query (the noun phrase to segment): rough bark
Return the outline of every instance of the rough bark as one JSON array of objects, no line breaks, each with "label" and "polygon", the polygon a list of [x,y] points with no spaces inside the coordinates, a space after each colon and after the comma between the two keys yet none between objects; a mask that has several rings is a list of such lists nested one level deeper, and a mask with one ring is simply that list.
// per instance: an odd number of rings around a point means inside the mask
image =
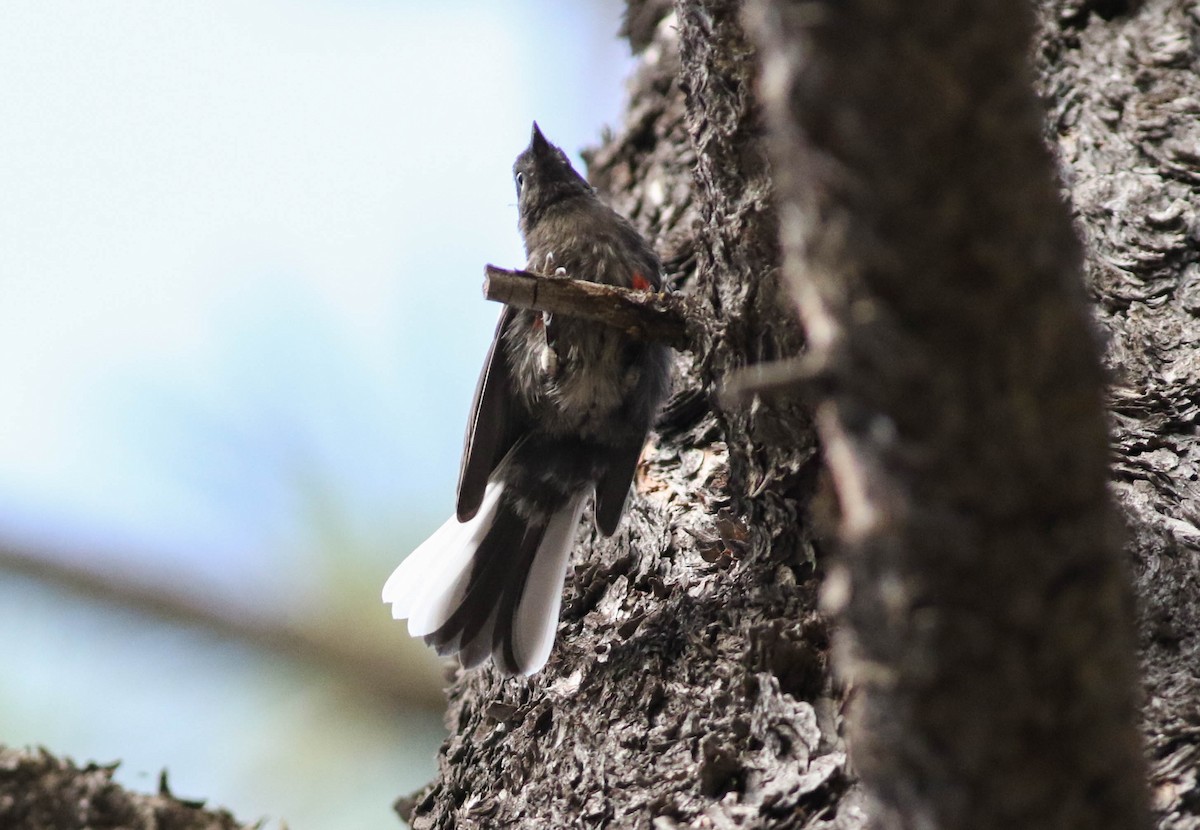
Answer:
[{"label": "rough bark", "polygon": [[1126,549],[1134,570],[1139,609],[1139,640],[1144,692],[1144,727],[1150,755],[1153,806],[1161,828],[1200,828],[1200,515],[1198,511],[1200,448],[1195,427],[1200,408],[1200,225],[1200,87],[1196,45],[1200,40],[1200,5],[1163,0],[1098,2],[1050,0],[1039,5],[1040,29],[1035,55],[1040,91],[1048,113],[1048,138],[1057,151],[1064,181],[1086,249],[1086,273],[1095,315],[1106,337],[1105,361],[1110,383],[1110,423],[1114,452],[1112,482],[1128,528]]},{"label": "rough bark", "polygon": [[840,504],[843,555],[825,583],[827,606],[838,610],[838,667],[855,690],[848,718],[851,756],[872,797],[873,826],[902,828],[1144,828],[1149,824],[1135,672],[1132,598],[1109,494],[1099,351],[1087,318],[1081,260],[1066,206],[1058,194],[1027,59],[1033,31],[1030,9],[1001,0],[855,1],[760,0],[750,4],[764,59],[763,99],[770,116],[789,272],[816,363],[824,367],[833,391],[818,404],[817,421]]},{"label": "rough bark", "polygon": [[[678,389],[638,478],[639,498],[612,541],[581,530],[556,650],[546,671],[530,680],[501,680],[486,670],[457,675],[450,690],[449,736],[435,782],[399,805],[415,827],[861,827],[867,823],[860,785],[845,758],[840,711],[846,694],[829,673],[829,627],[815,605],[817,580],[831,559],[812,529],[820,500],[815,439],[805,408],[777,389],[741,405],[713,395],[729,371],[797,354],[803,341],[781,294],[773,187],[754,93],[756,58],[731,0],[631,0],[625,32],[642,57],[624,127],[589,157],[592,182],[655,241],[676,287],[712,307],[715,323],[697,358],[680,357]],[[886,23],[892,30],[936,32],[954,64],[991,65],[997,76],[968,74],[958,93],[913,53],[848,62],[824,82],[869,89],[869,72],[896,98],[875,101],[893,119],[907,106],[944,106],[961,129],[922,137],[906,132],[937,175],[906,182],[904,169],[873,168],[899,188],[877,201],[862,252],[842,246],[850,260],[894,253],[871,266],[894,280],[873,284],[876,318],[856,323],[890,339],[830,362],[822,371],[869,359],[870,383],[840,376],[846,411],[859,417],[884,400],[937,401],[939,410],[897,405],[889,444],[870,469],[873,487],[904,507],[902,542],[923,553],[898,572],[899,604],[884,590],[875,608],[852,596],[857,621],[882,638],[857,657],[912,660],[938,677],[958,659],[979,670],[926,701],[859,671],[853,690],[879,736],[906,727],[919,710],[951,745],[973,741],[984,751],[959,771],[973,786],[959,787],[931,744],[902,747],[920,774],[889,782],[899,803],[932,780],[936,813],[980,828],[1007,816],[1011,826],[1131,826],[1141,816],[1137,752],[1129,737],[1128,606],[1104,489],[1103,424],[1097,416],[1100,376],[1079,307],[1078,253],[1037,141],[1037,115],[1017,61],[1029,23],[1009,4],[926,4]],[[1084,271],[1108,336],[1106,362],[1115,374],[1116,492],[1127,521],[1141,613],[1137,619],[1148,693],[1143,724],[1153,758],[1154,806],[1161,828],[1198,827],[1200,600],[1195,512],[1196,302],[1194,5],[1041,0],[1035,50],[1038,85],[1086,247]],[[953,729],[986,723],[964,711],[968,700],[990,707],[1030,733],[959,736]],[[902,613],[931,585],[971,605],[934,615]],[[931,233],[902,207],[905,186],[922,213],[936,203],[945,181],[959,181]],[[996,804],[989,772],[1019,783],[1023,800]],[[847,418],[844,433],[871,447],[870,419]],[[969,10],[985,5],[995,30],[972,28]],[[1028,750],[1050,765],[1025,771],[1014,762]],[[981,407],[991,442],[971,442]],[[933,85],[901,89],[898,80],[920,74]],[[1013,123],[981,124],[989,108]],[[1041,721],[1020,708],[1045,702]],[[1048,784],[1071,782],[1056,801]],[[963,233],[948,251],[941,233]],[[943,466],[949,478],[916,475]],[[891,752],[876,736],[868,752]],[[897,451],[930,447],[925,458]],[[980,568],[995,591],[981,591]]]},{"label": "rough bark", "polygon": [[836,801],[846,785],[837,711],[825,666],[827,629],[816,611],[813,542],[800,513],[816,485],[815,439],[800,405],[788,398],[729,408],[714,407],[712,392],[728,370],[795,354],[802,345],[794,315],[779,299],[776,221],[770,207],[771,185],[752,94],[755,58],[737,23],[737,2],[688,3],[676,15],[650,26],[645,15],[630,16],[646,45],[624,130],[589,157],[590,179],[655,242],[674,286],[711,306],[715,320],[697,359],[681,355],[676,392],[637,479],[638,495],[613,539],[600,539],[586,523],[577,541],[556,648],[546,669],[531,679],[503,680],[489,669],[459,673],[451,689],[447,740],[434,784],[398,805],[416,828],[646,826],[807,826]]},{"label": "rough bark", "polygon": [[[713,395],[729,372],[799,353],[802,335],[781,295],[773,176],[764,156],[754,91],[756,56],[739,25],[740,3],[724,0],[631,0],[625,30],[642,58],[624,128],[590,156],[592,180],[654,239],[676,287],[712,308],[714,319],[695,356],[680,356],[678,388],[638,477],[639,496],[617,537],[607,541],[581,529],[556,649],[548,668],[531,680],[501,680],[485,669],[455,677],[438,779],[399,806],[416,827],[863,827],[863,793],[843,747],[841,709],[847,696],[875,719],[865,750],[887,757],[878,735],[906,727],[919,709],[974,726],[961,705],[972,698],[1010,713],[1030,676],[1031,654],[1066,654],[1069,664],[1040,665],[1050,713],[1091,705],[1101,725],[1117,723],[1129,704],[1122,678],[1120,594],[1104,526],[1096,470],[1095,375],[1070,285],[1074,254],[1029,134],[1032,112],[1022,92],[1001,101],[1014,123],[980,126],[970,96],[956,104],[964,129],[929,156],[940,173],[911,203],[926,209],[945,183],[997,188],[937,215],[934,225],[991,210],[997,227],[963,226],[1005,241],[990,258],[967,245],[954,248],[972,278],[933,292],[930,281],[953,275],[946,253],[914,215],[880,213],[908,202],[886,189],[865,226],[873,235],[845,256],[875,264],[843,275],[860,291],[865,274],[905,274],[913,283],[867,282],[875,315],[853,323],[891,336],[887,355],[866,347],[817,367],[832,377],[840,361],[871,359],[868,378],[829,386],[856,416],[901,390],[951,408],[894,420],[892,435],[961,434],[983,400],[1000,406],[987,423],[998,439],[987,454],[967,441],[913,458],[890,444],[873,460],[870,495],[896,493],[905,523],[941,528],[951,512],[948,535],[900,533],[906,547],[943,554],[933,562],[913,558],[875,609],[851,595],[852,624],[872,632],[857,656],[894,661],[882,638],[935,674],[974,641],[1005,643],[1003,597],[1033,597],[1025,649],[1006,652],[1022,672],[996,677],[1015,702],[972,684],[926,701],[860,672],[849,696],[829,671],[830,627],[815,607],[818,580],[832,560],[812,528],[820,499],[816,442],[806,410],[773,379],[774,391],[742,403]],[[1200,85],[1197,81],[1198,6],[1164,0],[1037,0],[1036,79],[1085,254],[1084,271],[1109,370],[1113,489],[1128,526],[1126,552],[1134,573],[1154,811],[1160,828],[1200,829],[1200,515],[1197,511],[1200,305],[1197,211],[1200,176]],[[88,826],[235,827],[234,819],[161,796],[130,796],[111,783],[108,769],[0,752],[0,826],[62,828]],[[1033,729],[1048,742],[1045,757],[1081,761],[1131,798],[1124,804],[1098,785],[1084,802],[1064,796],[1041,813],[1022,801],[999,805],[1019,826],[1065,826],[1098,803],[1114,807],[1093,826],[1124,826],[1137,819],[1136,771],[1122,736],[1083,759],[1076,721],[1047,718]],[[951,27],[945,18],[966,3],[922,3],[881,30],[853,31],[855,38],[940,29],[955,60],[988,60],[1004,71],[978,88],[1000,90],[1012,73],[1016,30],[1006,16],[978,40],[967,16]],[[919,49],[888,62],[862,52],[827,83],[869,89],[868,70],[885,86],[911,74]],[[943,746],[904,746],[913,768],[880,789],[893,788],[893,807],[912,796],[913,770],[944,784]],[[904,615],[913,587],[940,586],[979,603],[946,615]],[[879,99],[879,111],[895,116],[905,105],[946,106],[947,87],[935,82]],[[1037,743],[1004,735],[985,746],[1003,780],[1026,780],[1002,755]],[[908,258],[872,260],[907,225],[929,244]],[[1014,145],[964,154],[956,144],[1018,127]],[[893,473],[954,461],[962,451],[979,469],[952,468],[949,480]],[[869,448],[881,439],[852,417],[831,434]],[[1008,356],[1007,371],[964,382],[963,365]],[[938,815],[966,813],[942,785],[931,800]],[[860,539],[849,569],[886,561]],[[1045,454],[1054,448],[1080,463],[1047,470]],[[926,367],[938,382],[909,388],[912,366]],[[995,596],[976,591],[979,568],[994,575]],[[1046,523],[1062,512],[1056,546],[1046,546]],[[1046,574],[1056,566],[1065,576],[1046,602]],[[1116,667],[1090,680],[1071,672],[1087,665]],[[874,173],[903,185],[905,172],[883,165]],[[976,812],[959,824],[981,828],[995,818]],[[982,273],[986,298],[991,316],[974,307]],[[998,665],[981,649],[964,666]],[[952,747],[965,740],[933,719]],[[974,760],[962,772],[977,782],[983,761]],[[943,577],[965,572],[969,593]],[[1010,502],[981,503],[997,487]],[[1081,568],[1061,570],[1064,559],[1077,553]],[[1020,301],[994,306],[1020,285]],[[1011,540],[1027,527],[1029,551]],[[860,1],[832,5],[844,11],[868,7]],[[844,170],[818,171],[837,185]],[[1062,767],[1037,768],[1061,782]],[[1051,801],[1033,781],[1036,804]],[[838,153],[865,152],[853,141]],[[996,355],[979,341],[1003,343]]]},{"label": "rough bark", "polygon": [[80,769],[70,761],[56,758],[45,752],[32,753],[0,748],[0,826],[6,830],[81,830],[110,827],[126,830],[249,830],[257,825],[240,823],[227,812],[205,810],[202,803],[178,799],[168,791],[164,772],[158,795],[133,794],[111,781],[116,765],[90,764]]}]

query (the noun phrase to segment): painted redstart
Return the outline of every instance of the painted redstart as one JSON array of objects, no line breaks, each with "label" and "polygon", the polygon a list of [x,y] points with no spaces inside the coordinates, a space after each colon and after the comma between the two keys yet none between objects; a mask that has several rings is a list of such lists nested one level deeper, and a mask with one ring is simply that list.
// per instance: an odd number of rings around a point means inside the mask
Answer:
[{"label": "painted redstart", "polygon": [[[617,329],[597,323],[504,307],[476,391],[459,476],[456,514],[404,560],[384,585],[383,596],[395,619],[409,619],[408,630],[444,655],[457,654],[464,668],[479,665],[490,655],[503,673],[531,675],[546,663],[554,641],[568,557],[586,498],[593,493],[596,528],[611,536],[619,524],[642,447],[670,381],[667,347],[633,340]],[[637,289],[661,289],[661,265],[652,248],[628,221],[604,204],[559,148],[549,143],[534,122],[531,142],[514,163],[520,228],[525,244],[528,270],[545,275],[563,275]]]}]

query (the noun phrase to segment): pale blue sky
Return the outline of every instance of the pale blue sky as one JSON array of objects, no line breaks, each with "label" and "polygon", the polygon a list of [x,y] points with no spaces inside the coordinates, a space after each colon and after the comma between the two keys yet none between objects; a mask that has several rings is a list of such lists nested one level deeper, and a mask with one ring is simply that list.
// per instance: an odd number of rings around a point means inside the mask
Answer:
[{"label": "pale blue sky", "polygon": [[535,116],[552,138],[572,150],[592,141],[619,110],[623,45],[601,35],[615,31],[619,4],[355,2],[37,2],[6,2],[0,17],[0,356],[0,525],[35,533],[48,524],[70,539],[102,533],[131,548],[236,551],[286,538],[295,501],[291,483],[297,471],[325,479],[361,521],[411,510],[426,519],[449,508],[465,412],[497,308],[479,299],[483,263],[519,264],[510,168]]},{"label": "pale blue sky", "polygon": [[[0,12],[0,538],[35,540],[84,556],[97,568],[117,558],[198,592],[301,610],[320,593],[319,572],[304,563],[314,544],[314,503],[379,556],[380,577],[450,510],[466,411],[498,308],[480,299],[483,264],[521,264],[510,169],[534,119],[571,153],[593,142],[619,115],[628,49],[615,39],[621,2],[442,2],[5,0]],[[125,758],[124,780],[153,789],[159,766],[168,765],[176,791],[234,808],[244,819],[283,815],[294,829],[395,825],[389,800],[431,774],[437,726],[338,702],[307,674],[210,643],[197,632],[152,629],[144,620],[79,603],[26,580],[0,580],[0,627],[26,633],[0,642],[9,682],[0,685],[0,743],[40,742],[83,760]],[[370,773],[346,769],[347,757],[370,766]],[[294,742],[329,749],[306,756]]]}]

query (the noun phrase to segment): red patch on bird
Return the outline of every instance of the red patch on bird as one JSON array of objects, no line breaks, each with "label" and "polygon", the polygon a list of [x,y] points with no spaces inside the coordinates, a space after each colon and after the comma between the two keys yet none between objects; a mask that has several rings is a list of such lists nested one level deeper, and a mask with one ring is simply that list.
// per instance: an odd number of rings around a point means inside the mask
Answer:
[{"label": "red patch on bird", "polygon": [[641,272],[635,271],[632,276],[632,289],[639,290],[645,291],[650,290],[651,284]]},{"label": "red patch on bird", "polygon": [[544,325],[544,320],[541,314],[537,314],[534,318],[532,325],[532,330],[537,331],[542,329]]}]

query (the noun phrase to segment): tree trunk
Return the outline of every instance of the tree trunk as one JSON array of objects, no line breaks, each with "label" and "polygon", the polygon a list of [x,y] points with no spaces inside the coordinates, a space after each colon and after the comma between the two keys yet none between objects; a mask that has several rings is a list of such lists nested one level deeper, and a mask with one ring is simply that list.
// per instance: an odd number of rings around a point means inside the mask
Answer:
[{"label": "tree trunk", "polygon": [[[1200,231],[1200,86],[1196,71],[1200,7],[1161,0],[1037,0],[1032,51],[1023,8],[995,1],[746,0],[631,0],[626,32],[641,56],[624,129],[590,156],[592,180],[655,241],[675,286],[711,307],[713,323],[694,354],[680,355],[677,390],[637,478],[638,497],[612,540],[581,528],[556,647],[548,667],[532,679],[500,679],[489,668],[457,675],[437,780],[398,806],[415,827],[866,827],[1134,827],[1144,823],[1141,762],[1129,728],[1134,709],[1127,598],[1103,485],[1106,474],[1127,527],[1124,559],[1133,573],[1152,811],[1160,829],[1200,829],[1200,439]],[[227,813],[202,813],[164,793],[130,799],[102,769],[13,752],[0,753],[0,826],[51,828],[93,825],[235,827]],[[1020,55],[1031,50],[1046,129],[1083,246],[1082,273],[1107,372],[1112,462],[1105,468],[1099,373],[1083,321],[1079,253],[1053,188]],[[733,385],[761,385],[751,398],[715,394],[740,368],[774,365]],[[796,362],[803,343],[786,285],[797,286],[813,350]],[[740,25],[744,12],[766,61],[757,93],[758,54]],[[773,169],[765,157],[760,109],[770,115]],[[822,580],[826,608],[841,611],[835,630],[816,605]],[[823,483],[813,413],[832,475]],[[829,656],[834,637],[845,678],[835,681]],[[788,249],[787,282],[780,275],[779,236]],[[842,711],[852,726],[848,761]]]},{"label": "tree trunk", "polygon": [[450,692],[449,735],[435,783],[398,806],[415,828],[649,826],[687,825],[706,816],[713,826],[779,823],[797,826],[839,804],[847,784],[836,697],[826,668],[827,627],[815,608],[814,542],[804,513],[816,488],[818,457],[809,418],[795,396],[728,407],[715,405],[714,391],[731,369],[795,355],[802,343],[794,313],[781,299],[776,218],[771,207],[771,180],[752,91],[756,60],[737,19],[738,3],[682,3],[676,16],[661,21],[654,11],[663,4],[636,4],[627,22],[633,42],[644,45],[624,131],[589,157],[591,181],[656,244],[674,287],[705,299],[717,319],[698,355],[681,356],[674,397],[636,479],[638,493],[613,539],[599,539],[586,519],[574,552],[557,644],[546,669],[529,679],[502,679],[489,668],[459,674]]},{"label": "tree trunk", "polygon": [[751,15],[762,42],[764,104],[771,117],[779,202],[786,218],[788,270],[811,343],[811,362],[831,391],[818,403],[816,420],[842,509],[843,558],[826,580],[826,605],[839,610],[837,665],[854,690],[849,720],[851,756],[872,796],[875,826],[904,828],[1145,828],[1149,822],[1137,713],[1132,598],[1106,481],[1108,454],[1098,345],[1088,324],[1079,251],[1066,206],[1059,197],[1026,55],[1033,35],[1030,9],[1004,0],[901,0],[897,2],[758,0]]},{"label": "tree trunk", "polygon": [[178,798],[169,791],[165,769],[161,775],[158,794],[150,795],[130,792],[111,780],[117,764],[77,766],[69,760],[59,759],[42,750],[31,752],[0,747],[0,828],[7,830],[88,830],[92,828],[121,828],[125,830],[254,830],[259,824],[241,823],[225,810],[204,808],[204,803]]},{"label": "tree trunk", "polygon": [[1149,749],[1152,803],[1160,828],[1200,828],[1200,513],[1197,508],[1200,443],[1195,426],[1200,404],[1200,253],[1197,208],[1200,203],[1200,81],[1196,69],[1196,43],[1200,41],[1200,6],[1159,0],[1057,0],[1038,4],[1039,29],[1034,52],[1039,91],[1048,114],[1046,135],[1055,152],[1085,250],[1085,280],[1105,343],[1104,360],[1109,382],[1109,423],[1113,448],[1111,482],[1126,525],[1126,554],[1134,572],[1143,691],[1143,729]]},{"label": "tree trunk", "polygon": [[[488,670],[460,674],[450,692],[449,729],[436,782],[399,806],[415,827],[575,826],[850,827],[909,827],[1142,827],[1146,821],[1143,766],[1137,735],[1129,594],[1109,492],[1097,343],[1087,324],[1079,251],[1041,137],[1055,149],[1086,247],[1082,270],[1106,335],[1118,456],[1114,486],[1129,529],[1148,702],[1144,715],[1160,827],[1200,827],[1199,519],[1194,502],[1200,296],[1196,244],[1196,19],[1165,0],[1143,4],[1042,0],[1034,33],[1024,8],[997,2],[849,3],[713,0],[631,0],[626,31],[641,56],[624,129],[589,157],[591,180],[655,241],[675,286],[711,304],[716,323],[697,354],[680,356],[677,391],[637,479],[639,496],[613,540],[581,529],[554,656],[532,680],[502,680]],[[793,367],[798,381],[738,402],[715,394],[732,371],[798,355],[803,342],[778,271],[780,229],[814,350]],[[772,116],[775,172],[764,156],[755,50],[741,26],[746,14],[766,60],[761,104]],[[839,609],[839,656],[850,685],[832,679],[828,623],[815,602],[823,578],[828,607]],[[844,554],[835,557],[816,531],[836,490]],[[1032,51],[1049,127],[1043,132],[1024,57]],[[834,486],[822,486],[812,412],[816,411]],[[846,760],[841,710],[849,702],[854,766]]]}]

